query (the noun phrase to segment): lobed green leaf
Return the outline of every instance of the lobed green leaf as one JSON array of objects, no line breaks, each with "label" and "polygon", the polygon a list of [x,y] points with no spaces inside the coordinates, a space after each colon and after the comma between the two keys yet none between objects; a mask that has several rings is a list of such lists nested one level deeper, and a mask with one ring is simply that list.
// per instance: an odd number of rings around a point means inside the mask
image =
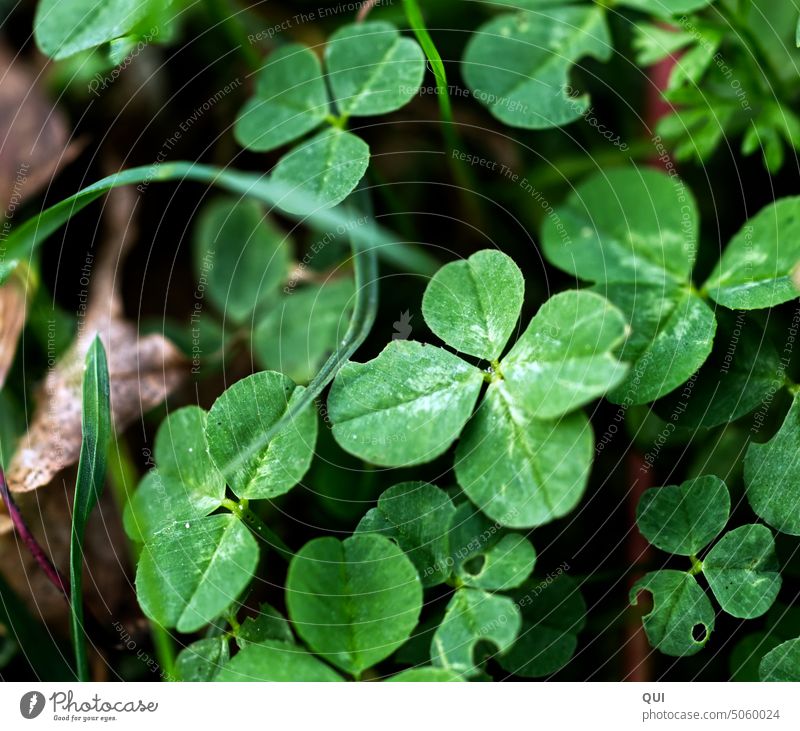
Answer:
[{"label": "lobed green leaf", "polygon": [[719,535],[727,523],[730,512],[730,496],[725,483],[717,477],[710,475],[688,480],[678,486],[667,486],[648,489],[642,495],[637,507],[637,524],[640,531],[651,544],[667,552],[688,556],[695,555]]},{"label": "lobed green leaf", "polygon": [[238,497],[249,499],[268,499],[286,493],[302,479],[312,460],[317,433],[317,419],[314,411],[308,407],[268,442],[264,444],[264,436],[300,398],[304,389],[297,386],[287,377],[275,372],[264,371],[242,379],[226,390],[215,402],[208,415],[207,438],[211,457],[231,488]]},{"label": "lobed green leaf", "polygon": [[360,534],[342,541],[330,537],[316,539],[306,544],[292,559],[286,581],[286,601],[290,617],[300,637],[319,655],[337,667],[358,678],[364,671],[387,657],[406,641],[417,623],[422,606],[422,587],[414,565],[393,542],[379,534]]}]

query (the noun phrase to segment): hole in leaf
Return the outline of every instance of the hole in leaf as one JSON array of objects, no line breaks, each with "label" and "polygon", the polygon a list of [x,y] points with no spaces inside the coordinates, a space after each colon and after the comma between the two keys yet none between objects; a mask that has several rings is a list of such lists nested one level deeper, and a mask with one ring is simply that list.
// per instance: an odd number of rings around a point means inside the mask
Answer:
[{"label": "hole in leaf", "polygon": [[703,623],[699,623],[694,625],[692,629],[692,637],[695,642],[699,643],[703,643],[706,639],[708,634],[707,628]]},{"label": "hole in leaf", "polygon": [[483,570],[486,560],[483,554],[472,557],[463,563],[463,570],[473,576],[480,574]]}]

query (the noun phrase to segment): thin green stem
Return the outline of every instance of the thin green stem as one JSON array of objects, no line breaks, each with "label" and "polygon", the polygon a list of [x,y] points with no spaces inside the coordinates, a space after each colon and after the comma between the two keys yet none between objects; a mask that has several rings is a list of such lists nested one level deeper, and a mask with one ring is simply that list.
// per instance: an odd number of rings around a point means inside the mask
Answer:
[{"label": "thin green stem", "polygon": [[694,576],[702,573],[703,569],[703,563],[698,559],[696,555],[691,555],[690,557],[691,567],[688,572],[690,576]]},{"label": "thin green stem", "polygon": [[[133,495],[135,485],[138,481],[138,473],[126,442],[115,437],[112,441],[109,453],[107,474],[111,491],[118,509],[122,513]],[[155,621],[149,620],[151,637],[157,660],[160,666],[163,677],[168,680],[172,680],[175,676],[176,658],[176,649],[171,636],[168,631]],[[134,563],[138,561],[140,551],[139,546],[134,542],[128,539],[127,546]]]},{"label": "thin green stem", "polygon": [[445,140],[448,150],[448,163],[457,183],[463,191],[470,191],[475,190],[475,182],[464,166],[454,157],[453,152],[462,146],[455,126],[449,92],[449,86],[445,67],[440,54],[427,28],[423,14],[417,0],[403,0],[404,10],[409,24],[424,52],[436,79],[437,91],[436,95],[439,106]]},{"label": "thin green stem", "polygon": [[262,64],[260,56],[248,39],[243,25],[235,8],[225,0],[205,0],[205,4],[212,18],[220,29],[228,38],[231,43],[240,50],[242,55],[251,71],[256,72],[260,70]]},{"label": "thin green stem", "polygon": [[243,499],[238,502],[226,498],[220,505],[228,510],[245,523],[255,534],[261,538],[279,555],[288,562],[295,555],[292,551],[274,531],[250,508],[247,500]]},{"label": "thin green stem", "polygon": [[[442,119],[445,123],[445,132],[449,137],[450,141],[455,142],[455,132],[453,128],[453,117],[449,94],[449,87],[445,67],[440,54],[428,30],[422,13],[417,0],[403,0],[406,17],[429,62],[437,83],[437,95]],[[451,148],[456,146],[452,143]]]}]

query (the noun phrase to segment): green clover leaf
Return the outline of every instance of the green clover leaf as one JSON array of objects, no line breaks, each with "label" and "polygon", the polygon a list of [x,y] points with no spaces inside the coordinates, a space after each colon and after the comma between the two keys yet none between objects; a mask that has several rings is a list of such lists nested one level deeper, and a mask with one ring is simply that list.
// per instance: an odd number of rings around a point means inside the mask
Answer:
[{"label": "green clover leaf", "polygon": [[483,375],[479,369],[442,349],[409,341],[392,341],[375,360],[364,364],[348,363],[340,371],[331,389],[328,401],[328,411],[333,424],[333,435],[344,449],[372,463],[390,466],[410,465],[429,461],[447,450],[456,438],[471,414],[483,382]]},{"label": "green clover leaf", "polygon": [[257,358],[263,367],[284,373],[297,383],[305,384],[311,380],[329,355],[335,350],[348,328],[354,305],[355,288],[351,278],[330,281],[320,285],[311,285],[282,297],[264,316],[254,331],[252,344]]},{"label": "green clover leaf", "polygon": [[393,540],[407,555],[415,566],[424,587],[436,586],[450,577],[448,529],[456,511],[448,495],[436,486],[421,482],[406,482],[394,486],[383,492],[379,498],[377,507],[369,511],[361,520],[356,529],[356,533],[379,533]]},{"label": "green clover leaf", "polygon": [[528,539],[518,534],[510,533],[489,521],[470,504],[466,503],[460,506],[452,517],[449,538],[449,546],[452,558],[453,572],[462,586],[491,591],[505,591],[519,586],[528,578],[536,563],[536,551]]},{"label": "green clover leaf", "polygon": [[800,441],[800,394],[796,394],[783,423],[778,432],[765,444],[751,443],[745,456],[744,471],[747,498],[755,513],[771,526],[784,533],[800,537],[800,453],[797,446]]},{"label": "green clover leaf", "polygon": [[289,44],[276,50],[270,57],[257,78],[254,95],[245,105],[236,119],[234,133],[239,144],[255,151],[266,152],[293,141],[321,125],[329,112],[328,95],[320,62],[315,54],[307,47],[299,44]]},{"label": "green clover leaf", "polygon": [[422,82],[425,69],[425,59],[421,48],[415,40],[401,36],[397,28],[386,22],[369,22],[344,26],[331,37],[326,48],[325,57],[333,99],[340,113],[347,116],[368,116],[384,114],[397,110],[409,102],[417,92]]},{"label": "green clover leaf", "polygon": [[163,528],[171,524],[195,520],[209,514],[219,507],[225,495],[225,483],[211,459],[205,437],[207,413],[198,407],[190,406],[171,413],[162,423],[156,435],[154,452],[156,468],[146,474],[124,510],[124,526],[128,535],[138,542],[144,542]]},{"label": "green clover leaf", "polygon": [[329,208],[343,201],[354,189],[365,173],[369,164],[370,152],[367,144],[354,134],[334,128],[323,131],[300,144],[280,159],[272,173],[272,180],[285,186],[287,192],[280,204],[281,209],[301,216],[313,212],[309,207],[310,203],[314,208]]},{"label": "green clover leaf", "polygon": [[798,298],[800,292],[791,277],[800,262],[800,196],[782,199],[767,206],[749,220],[729,243],[716,267],[704,286],[713,300],[728,308],[746,310],[767,308]]},{"label": "green clover leaf", "polygon": [[535,678],[550,675],[565,666],[574,654],[578,643],[578,635],[585,625],[586,605],[576,582],[564,573],[553,578],[549,577],[539,581],[533,580],[514,593],[512,597],[521,611],[523,622],[518,639],[508,653],[499,658],[500,665],[510,673],[524,677]]},{"label": "green clover leaf", "polygon": [[286,582],[286,601],[290,617],[300,637],[319,655],[345,672],[358,677],[367,669],[387,657],[406,641],[417,623],[422,606],[422,587],[414,565],[392,541],[379,534],[359,534],[342,541],[332,538],[318,538],[305,545],[291,561]]},{"label": "green clover leaf", "polygon": [[475,657],[476,646],[483,641],[493,645],[499,656],[511,648],[520,630],[521,616],[516,604],[508,597],[491,594],[477,589],[463,588],[457,591],[449,603],[444,618],[434,634],[430,650],[433,664],[465,676],[472,676],[479,673],[482,660]]},{"label": "green clover leaf", "polygon": [[179,653],[176,659],[176,676],[183,682],[209,682],[215,679],[220,670],[230,660],[230,649],[227,635],[199,640],[189,645]]},{"label": "green clover leaf", "polygon": [[588,403],[617,386],[626,374],[628,368],[611,354],[625,339],[626,327],[622,314],[602,297],[586,291],[568,291],[552,297],[544,303],[523,334],[499,366],[503,377],[500,386],[510,407],[516,411],[542,420],[560,417]]},{"label": "green clover leaf", "polygon": [[717,477],[708,475],[689,480],[678,486],[668,486],[649,489],[643,493],[637,508],[637,524],[642,534],[653,545],[665,551],[675,554],[689,556],[695,555],[719,535],[727,523],[730,512],[730,497],[725,483]]},{"label": "green clover leaf", "polygon": [[[329,122],[329,127],[297,145],[279,160],[272,173],[272,181],[286,190],[279,204],[286,212],[301,215],[337,205],[353,191],[366,172],[370,158],[369,146],[361,138],[344,130],[349,117],[384,114],[401,108],[416,95],[425,73],[425,57],[417,41],[402,36],[395,26],[384,21],[345,25],[330,37],[325,52],[326,75],[314,51],[300,44],[290,44],[274,52],[259,74],[254,96],[246,103],[237,117],[234,136],[241,145],[256,151],[269,151],[295,140]],[[330,113],[331,103],[337,109],[338,118]],[[329,101],[328,88],[333,96]]]},{"label": "green clover leaf", "polygon": [[775,601],[782,584],[772,532],[761,524],[749,524],[727,532],[714,546],[703,561],[703,572],[713,593],[724,610],[733,616],[746,619],[758,617],[765,613]]},{"label": "green clover leaf", "polygon": [[519,528],[539,526],[569,513],[579,502],[587,485],[593,457],[593,434],[589,421],[583,413],[577,412],[557,420],[547,421],[530,418],[513,409],[497,383],[492,383],[483,401],[465,430],[456,450],[455,469],[457,481],[472,502],[492,519],[505,526]]},{"label": "green clover leaf", "polygon": [[699,232],[699,219],[693,195],[679,178],[655,170],[632,167],[597,172],[579,185],[562,206],[545,221],[542,232],[544,252],[549,261],[561,269],[582,279],[596,283],[594,289],[622,311],[632,330],[618,356],[632,365],[627,377],[608,397],[613,401],[629,405],[649,403],[676,389],[697,371],[711,352],[716,326],[714,313],[694,290],[690,278],[696,257]]},{"label": "green clover leaf", "polygon": [[248,499],[267,499],[286,493],[302,479],[312,460],[317,433],[317,419],[314,410],[306,409],[266,444],[262,443],[264,433],[281,419],[301,395],[304,389],[295,385],[287,376],[274,372],[266,371],[254,374],[239,381],[225,391],[214,403],[209,413],[206,433],[211,457],[233,491],[238,497]]},{"label": "green clover leaf", "polygon": [[794,639],[783,643],[766,654],[761,661],[759,668],[760,679],[765,682],[800,682],[800,639]]},{"label": "green clover leaf", "polygon": [[250,644],[242,650],[221,669],[214,680],[221,682],[337,682],[345,680],[330,667],[297,645],[279,642],[273,640],[257,644]]},{"label": "green clover leaf", "polygon": [[650,643],[665,654],[673,656],[685,656],[694,654],[704,647],[714,627],[715,613],[710,601],[693,576],[688,573],[674,570],[662,570],[649,573],[634,585],[630,593],[630,603],[637,606],[640,592],[646,591],[652,595],[653,608],[643,619],[644,629]]},{"label": "green clover leaf", "polygon": [[139,602],[145,614],[163,626],[187,633],[196,631],[212,621],[234,602],[253,576],[258,559],[258,546],[256,540],[238,518],[231,514],[203,517],[195,521],[170,526],[157,533],[144,545],[136,574],[136,588]]},{"label": "green clover leaf", "polygon": [[573,7],[563,6],[537,9],[536,13],[521,12],[502,15],[487,22],[477,29],[467,45],[461,65],[464,78],[473,95],[499,120],[511,126],[532,129],[544,129],[560,126],[579,119],[589,106],[588,95],[574,96],[570,93],[569,74],[572,65],[587,55],[601,60],[610,59],[613,48],[603,9],[594,5]]},{"label": "green clover leaf", "polygon": [[198,221],[194,239],[194,258],[197,280],[203,283],[203,291],[220,311],[237,323],[243,323],[263,304],[276,296],[289,271],[289,249],[287,236],[278,230],[256,201],[227,198],[214,201],[203,209]]},{"label": "green clover leaf", "polygon": [[[591,430],[583,415],[570,413],[618,385],[625,376],[627,368],[612,355],[625,338],[626,326],[620,312],[599,295],[584,291],[567,291],[546,301],[509,353],[484,372],[445,350],[406,341],[392,341],[377,358],[364,364],[350,363],[339,372],[329,395],[328,408],[336,440],[348,452],[378,465],[403,466],[428,462],[446,451],[468,424],[456,451],[456,478],[471,500],[492,518],[507,527],[533,527],[568,513],[582,496],[591,463]],[[501,353],[518,316],[523,289],[513,262],[501,252],[489,251],[476,254],[467,261],[447,266],[427,286],[422,309],[432,328],[450,345],[489,356]],[[510,286],[510,300],[506,303],[482,288],[495,276]],[[477,319],[475,327],[456,328],[456,319],[447,317],[460,304]],[[490,383],[478,411],[472,413],[484,380]]]},{"label": "green clover leaf", "polygon": [[496,250],[482,250],[465,260],[452,262],[442,267],[429,282],[423,298],[422,307],[425,320],[433,332],[455,350],[491,361],[499,359],[518,320],[524,297],[524,280],[518,267],[508,256]]}]

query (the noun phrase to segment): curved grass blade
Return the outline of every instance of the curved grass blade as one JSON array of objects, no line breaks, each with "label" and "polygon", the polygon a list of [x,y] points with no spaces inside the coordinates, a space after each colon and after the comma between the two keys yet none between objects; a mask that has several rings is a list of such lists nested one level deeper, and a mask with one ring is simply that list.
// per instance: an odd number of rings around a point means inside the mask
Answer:
[{"label": "curved grass blade", "polygon": [[71,628],[76,660],[77,675],[80,681],[89,681],[89,671],[84,622],[82,585],[83,543],[86,525],[90,514],[99,499],[104,483],[111,426],[109,374],[105,350],[99,336],[95,338],[86,356],[86,368],[83,380],[82,440],[73,510],[70,552]]},{"label": "curved grass blade", "polygon": [[[291,199],[292,203],[303,203],[299,194],[288,186],[278,183],[263,175],[243,172],[187,162],[176,162],[132,168],[99,180],[30,219],[9,234],[6,240],[6,260],[22,260],[29,257],[38,245],[89,204],[114,188],[134,184],[143,193],[151,182],[191,180],[217,186],[228,191],[257,199],[272,207],[280,209],[282,201]],[[421,250],[402,241],[393,233],[378,225],[370,218],[341,205],[334,208],[317,210],[306,217],[293,216],[298,220],[321,232],[349,233],[370,241],[384,260],[406,271],[429,276],[439,268],[436,260]],[[0,285],[13,269],[0,270]],[[306,207],[313,211],[312,201],[306,201]]]},{"label": "curved grass blade", "polygon": [[[262,449],[283,429],[315,400],[330,383],[341,368],[364,342],[370,331],[376,318],[378,303],[378,282],[377,249],[375,244],[366,239],[362,229],[357,229],[350,232],[356,291],[356,302],[347,332],[337,348],[305,389],[301,396],[272,427],[264,432],[258,441],[251,442],[247,449],[240,451],[234,461],[225,467],[234,468],[239,460],[245,461],[256,452]],[[357,194],[366,205],[365,210],[369,209],[369,200],[365,191],[361,190]]]}]

